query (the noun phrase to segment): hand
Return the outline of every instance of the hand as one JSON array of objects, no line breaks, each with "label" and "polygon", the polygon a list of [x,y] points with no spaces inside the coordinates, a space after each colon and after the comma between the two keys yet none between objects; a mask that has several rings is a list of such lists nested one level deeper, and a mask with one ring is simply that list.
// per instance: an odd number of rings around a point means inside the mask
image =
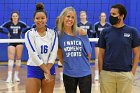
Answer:
[{"label": "hand", "polygon": [[45,79],[48,83],[49,82],[55,79],[52,79],[50,74],[44,73]]},{"label": "hand", "polygon": [[132,73],[134,76],[135,74],[135,72],[131,71],[129,72]]},{"label": "hand", "polygon": [[50,71],[47,69],[45,69],[44,75],[46,80],[49,80],[50,78]]},{"label": "hand", "polygon": [[87,30],[77,27],[79,28],[76,30],[78,30],[78,34],[81,35],[87,35]]},{"label": "hand", "polygon": [[46,80],[48,80],[49,82],[50,78],[50,74],[46,73],[44,73],[45,79]]}]

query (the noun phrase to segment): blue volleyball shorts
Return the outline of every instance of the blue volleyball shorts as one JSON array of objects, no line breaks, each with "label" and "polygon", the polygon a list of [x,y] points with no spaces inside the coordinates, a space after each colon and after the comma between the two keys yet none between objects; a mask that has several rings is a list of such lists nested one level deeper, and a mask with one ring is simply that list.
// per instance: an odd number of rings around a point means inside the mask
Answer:
[{"label": "blue volleyball shorts", "polygon": [[[41,79],[41,80],[45,78],[44,73],[44,71],[38,66],[29,66],[28,64],[27,69],[27,78],[36,78]],[[56,74],[55,71],[55,66],[54,64],[50,70],[50,74],[52,75],[55,75]]]}]

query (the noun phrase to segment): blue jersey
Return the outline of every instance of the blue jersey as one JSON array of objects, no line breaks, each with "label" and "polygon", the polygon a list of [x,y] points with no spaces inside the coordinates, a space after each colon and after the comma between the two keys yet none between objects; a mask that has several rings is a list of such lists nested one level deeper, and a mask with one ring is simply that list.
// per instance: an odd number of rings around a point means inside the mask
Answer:
[{"label": "blue jersey", "polygon": [[91,54],[91,47],[88,39],[87,36],[78,36],[80,35],[73,36],[67,35],[65,32],[64,34],[59,36],[59,48],[63,49],[62,50],[64,61],[64,74],[69,75],[67,76],[77,77],[81,77],[91,74],[90,64],[88,58],[88,54]]},{"label": "blue jersey", "polygon": [[96,37],[99,38],[100,34],[103,30],[104,28],[105,30],[105,28],[110,26],[110,24],[106,22],[104,26],[99,23],[101,22],[99,22],[95,23],[94,27],[95,25]]},{"label": "blue jersey", "polygon": [[[8,38],[13,39],[20,39],[21,37],[21,35],[24,29],[26,32],[28,30],[28,26],[24,23],[25,22],[19,21],[15,26],[12,21],[10,21],[5,23],[2,25],[3,30],[5,28],[9,31],[7,33],[11,34],[10,35],[10,37]],[[26,29],[27,29],[27,30],[26,31]]]},{"label": "blue jersey", "polygon": [[139,46],[140,44],[140,39],[138,34],[136,30],[136,29],[133,28],[125,25],[124,26],[120,28],[116,28],[112,26],[109,27],[103,30],[100,36],[98,44],[99,44],[99,47],[105,49],[105,52],[103,66],[103,70],[113,71],[118,72],[123,71],[128,72],[126,71],[131,71],[132,67],[132,49]]},{"label": "blue jersey", "polygon": [[94,26],[90,23],[88,22],[84,24],[81,22],[76,25],[81,28],[82,28],[87,31],[88,38],[95,38],[96,36]]}]

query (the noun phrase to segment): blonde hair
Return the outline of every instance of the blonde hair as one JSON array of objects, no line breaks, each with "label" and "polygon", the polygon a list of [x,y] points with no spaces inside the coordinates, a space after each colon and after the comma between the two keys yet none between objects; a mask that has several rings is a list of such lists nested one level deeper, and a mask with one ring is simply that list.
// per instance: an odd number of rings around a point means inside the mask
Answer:
[{"label": "blonde hair", "polygon": [[56,24],[55,22],[56,26],[58,26],[59,20],[59,15],[56,19]]},{"label": "blonde hair", "polygon": [[86,11],[80,11],[80,14],[85,13],[86,15]]},{"label": "blonde hair", "polygon": [[61,35],[64,33],[64,18],[67,14],[69,11],[70,11],[74,12],[75,16],[74,19],[74,23],[72,27],[72,30],[75,34],[77,27],[77,18],[75,9],[72,7],[66,7],[66,9],[65,7],[61,13],[60,13],[59,17],[58,30],[59,30]]}]

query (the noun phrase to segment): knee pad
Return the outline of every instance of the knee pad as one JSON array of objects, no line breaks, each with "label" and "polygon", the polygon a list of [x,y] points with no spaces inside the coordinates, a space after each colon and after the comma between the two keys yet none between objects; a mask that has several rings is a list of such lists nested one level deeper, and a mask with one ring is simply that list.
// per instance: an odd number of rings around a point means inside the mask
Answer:
[{"label": "knee pad", "polygon": [[14,60],[8,60],[8,66],[13,66],[14,64]]},{"label": "knee pad", "polygon": [[21,60],[16,60],[16,66],[21,66]]}]

